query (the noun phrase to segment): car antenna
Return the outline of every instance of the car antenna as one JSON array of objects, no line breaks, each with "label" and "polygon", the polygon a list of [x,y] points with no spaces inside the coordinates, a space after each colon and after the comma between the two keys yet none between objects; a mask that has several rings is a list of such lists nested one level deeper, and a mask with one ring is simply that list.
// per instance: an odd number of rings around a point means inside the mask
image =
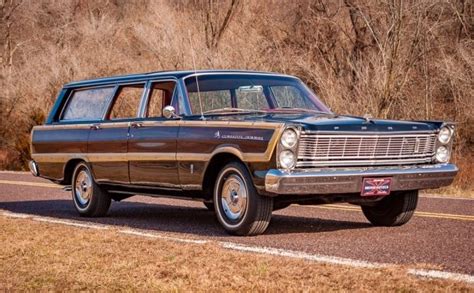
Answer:
[{"label": "car antenna", "polygon": [[189,38],[190,44],[191,52],[193,64],[194,74],[196,82],[197,90],[198,97],[201,115],[201,120],[205,120],[205,118],[203,114],[202,100],[201,99],[200,90],[197,73],[196,66],[195,62],[194,49],[191,37],[191,33],[189,29],[188,31]]}]

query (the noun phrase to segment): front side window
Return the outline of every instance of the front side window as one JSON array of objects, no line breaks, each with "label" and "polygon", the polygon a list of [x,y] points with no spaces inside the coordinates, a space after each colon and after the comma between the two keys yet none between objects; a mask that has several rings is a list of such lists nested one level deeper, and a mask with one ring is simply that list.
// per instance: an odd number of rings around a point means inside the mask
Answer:
[{"label": "front side window", "polygon": [[134,85],[127,85],[119,87],[119,88],[115,97],[113,105],[109,115],[110,120],[122,119],[133,118],[137,116],[137,114],[144,88],[144,84],[138,84]]},{"label": "front side window", "polygon": [[66,121],[71,120],[97,120],[102,119],[114,90],[114,87],[104,87],[100,88],[96,88],[80,90],[75,90],[72,92],[61,119]]},{"label": "front side window", "polygon": [[165,82],[156,82],[151,84],[146,113],[146,116],[151,118],[156,117],[162,117],[162,111],[165,106],[171,105],[172,99],[176,85],[175,81],[169,81]]}]

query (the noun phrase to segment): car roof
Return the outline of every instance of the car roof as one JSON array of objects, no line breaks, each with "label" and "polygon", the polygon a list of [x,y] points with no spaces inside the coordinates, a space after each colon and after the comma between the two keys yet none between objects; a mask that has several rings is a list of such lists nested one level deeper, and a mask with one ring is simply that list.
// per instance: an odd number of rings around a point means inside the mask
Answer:
[{"label": "car roof", "polygon": [[211,74],[234,74],[238,75],[241,74],[282,76],[287,77],[295,78],[294,76],[286,75],[280,73],[259,71],[241,70],[185,70],[181,71],[158,71],[145,73],[135,74],[123,75],[93,79],[78,81],[71,82],[64,85],[65,88],[74,87],[81,87],[98,85],[107,84],[111,84],[119,82],[129,82],[147,80],[155,78],[174,78],[179,79],[191,75],[196,74],[200,75]]}]

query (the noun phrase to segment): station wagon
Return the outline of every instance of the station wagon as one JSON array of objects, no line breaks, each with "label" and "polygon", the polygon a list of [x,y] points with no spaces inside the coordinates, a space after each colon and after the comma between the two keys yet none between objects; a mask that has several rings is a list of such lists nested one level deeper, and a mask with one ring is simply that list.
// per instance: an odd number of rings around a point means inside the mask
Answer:
[{"label": "station wagon", "polygon": [[376,119],[334,113],[298,77],[266,72],[209,70],[155,72],[74,82],[64,85],[44,125],[34,127],[31,136],[31,173],[70,188],[75,208],[80,215],[92,217],[106,215],[112,200],[119,201],[134,195],[167,196],[201,200],[208,209],[214,211],[218,221],[228,233],[239,235],[254,235],[263,233],[268,227],[273,211],[287,207],[291,204],[311,205],[341,202],[359,205],[366,218],[374,225],[395,226],[408,222],[417,207],[419,190],[451,185],[457,171],[456,165],[450,163],[455,124],[438,121],[401,121]]}]

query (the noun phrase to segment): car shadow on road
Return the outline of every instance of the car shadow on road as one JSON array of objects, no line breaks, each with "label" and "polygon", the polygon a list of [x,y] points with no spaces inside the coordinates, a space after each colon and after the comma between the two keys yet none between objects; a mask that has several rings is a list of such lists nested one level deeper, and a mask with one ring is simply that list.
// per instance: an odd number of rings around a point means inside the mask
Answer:
[{"label": "car shadow on road", "polygon": [[[40,200],[33,201],[0,202],[0,209],[12,212],[80,221],[91,222],[133,228],[169,232],[193,234],[198,236],[217,237],[228,237],[217,221],[213,212],[207,210],[206,208],[151,203],[128,202],[113,203],[107,217],[99,218],[86,218],[78,216],[70,200]],[[270,225],[265,234],[269,235],[295,233],[321,233],[341,230],[362,229],[371,227],[368,223],[336,220],[321,219],[316,217],[308,217],[274,214]]]}]

